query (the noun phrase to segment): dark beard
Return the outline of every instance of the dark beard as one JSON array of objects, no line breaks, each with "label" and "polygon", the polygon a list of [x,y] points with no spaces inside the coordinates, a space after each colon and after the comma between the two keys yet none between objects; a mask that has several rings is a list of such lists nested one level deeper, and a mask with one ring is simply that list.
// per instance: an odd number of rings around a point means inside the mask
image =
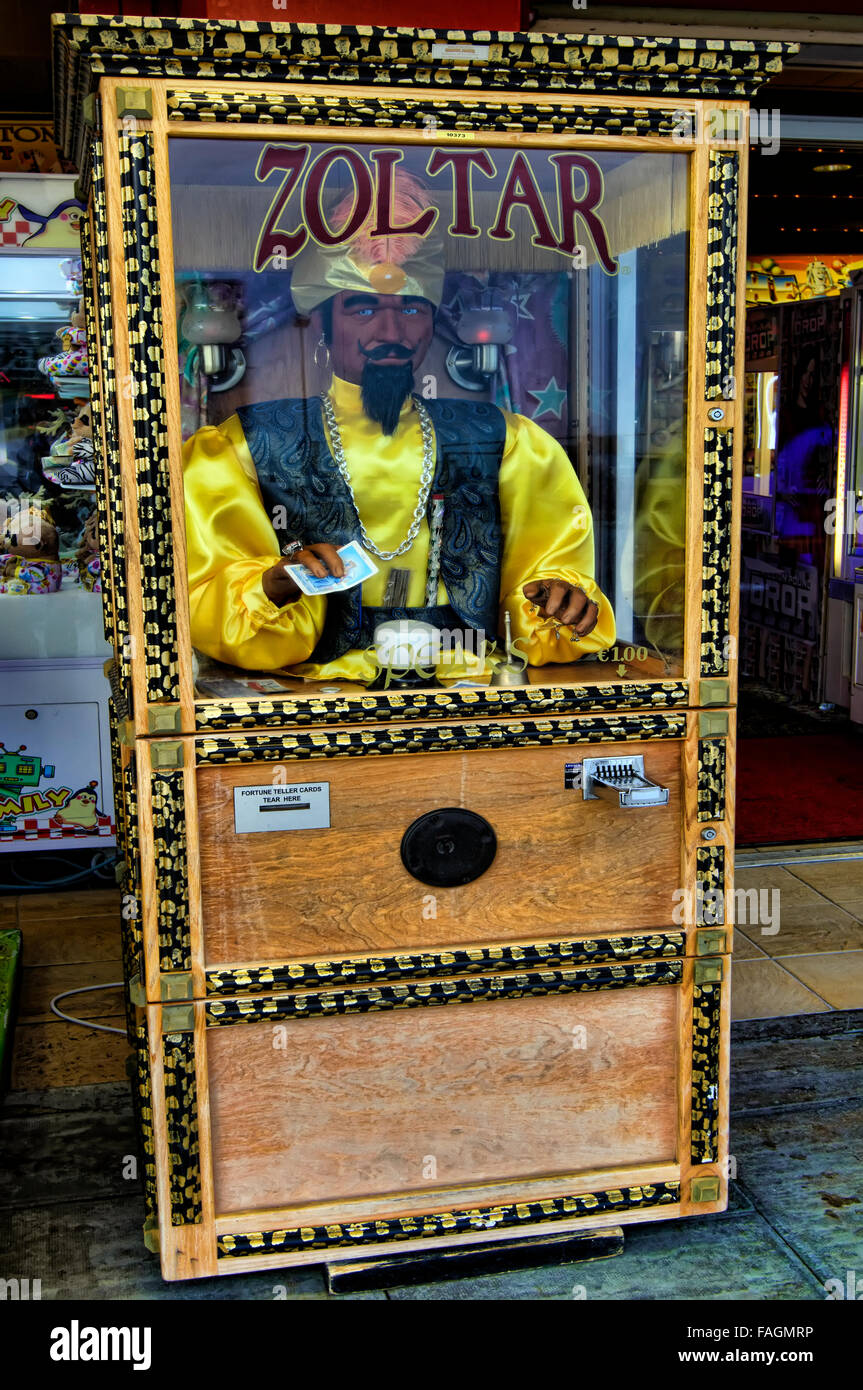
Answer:
[{"label": "dark beard", "polygon": [[395,432],[399,420],[401,409],[413,390],[413,365],[409,360],[402,364],[382,365],[369,360],[365,363],[362,374],[361,389],[363,407],[369,418],[379,423],[384,434],[391,435]]}]

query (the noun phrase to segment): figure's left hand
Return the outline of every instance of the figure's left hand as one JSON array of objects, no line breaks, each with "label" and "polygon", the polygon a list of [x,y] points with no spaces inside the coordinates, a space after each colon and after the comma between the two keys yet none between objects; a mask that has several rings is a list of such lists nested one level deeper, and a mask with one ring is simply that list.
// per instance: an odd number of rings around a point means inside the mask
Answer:
[{"label": "figure's left hand", "polygon": [[525,585],[522,591],[526,599],[537,606],[542,616],[563,625],[571,626],[578,637],[586,637],[597,624],[599,609],[597,603],[589,599],[583,589],[567,581],[555,578],[541,581],[533,581]]}]

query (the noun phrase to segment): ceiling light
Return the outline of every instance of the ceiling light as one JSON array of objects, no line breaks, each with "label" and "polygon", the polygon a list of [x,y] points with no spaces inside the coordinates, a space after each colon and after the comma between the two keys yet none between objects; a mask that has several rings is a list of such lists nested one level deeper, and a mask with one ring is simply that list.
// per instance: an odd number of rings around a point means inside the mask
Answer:
[{"label": "ceiling light", "polygon": [[831,172],[829,173],[849,171],[853,165],[846,163],[832,163],[813,166],[813,172]]}]

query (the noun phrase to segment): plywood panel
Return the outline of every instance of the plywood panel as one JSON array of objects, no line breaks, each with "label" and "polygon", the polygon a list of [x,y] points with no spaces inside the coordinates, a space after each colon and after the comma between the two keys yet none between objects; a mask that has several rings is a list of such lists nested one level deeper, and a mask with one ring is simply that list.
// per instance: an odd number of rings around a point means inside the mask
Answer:
[{"label": "plywood panel", "polygon": [[676,1141],[676,1020],[679,991],[672,987],[644,987],[619,991],[270,1024],[237,1025],[208,1030],[207,1038],[216,1214],[392,1192],[435,1190],[451,1185],[673,1161]]},{"label": "plywood panel", "polygon": [[[207,966],[484,941],[611,933],[632,927],[668,928],[680,869],[680,745],[655,743],[481,751],[292,763],[279,775],[289,782],[327,781],[330,785],[331,828],[243,834],[234,833],[233,787],[270,784],[274,765],[203,767],[198,772],[204,936]],[[434,889],[409,875],[398,852],[404,831],[419,815],[443,807],[464,807],[487,818],[495,829],[499,851],[489,870],[470,885]],[[644,752],[647,775],[671,789],[668,806],[625,811],[564,788],[564,764],[590,756],[630,755]]]}]

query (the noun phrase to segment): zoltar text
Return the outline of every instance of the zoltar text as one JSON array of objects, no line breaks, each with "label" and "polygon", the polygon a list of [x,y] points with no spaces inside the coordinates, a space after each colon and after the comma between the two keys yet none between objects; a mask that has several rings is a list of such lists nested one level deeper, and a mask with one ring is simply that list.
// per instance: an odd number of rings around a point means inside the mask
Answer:
[{"label": "zoltar text", "polygon": [[[330,147],[313,157],[310,144],[267,144],[260,155],[254,176],[262,183],[278,172],[283,176],[259,235],[253,265],[257,273],[269,267],[281,268],[301,251],[310,236],[326,248],[348,241],[373,216],[369,236],[427,235],[439,214],[437,208],[427,208],[410,223],[397,222],[393,207],[394,168],[404,157],[400,150],[391,148],[371,149],[367,156],[351,146]],[[578,228],[583,226],[603,270],[610,275],[617,274],[618,261],[611,253],[606,228],[597,210],[603,199],[604,187],[601,167],[585,154],[557,153],[546,156],[553,179],[553,195],[541,188],[534,167],[523,152],[512,154],[491,224],[484,231],[488,237],[504,242],[516,236],[509,223],[513,213],[519,207],[532,225],[532,244],[572,257],[579,245]],[[449,235],[468,238],[480,237],[484,230],[477,225],[473,194],[483,179],[496,178],[499,172],[493,152],[486,149],[436,149],[431,153],[424,172],[430,180],[446,180],[452,201]],[[328,224],[322,204],[326,177],[339,162],[345,166],[353,186],[353,208],[347,220],[337,230]]]}]

